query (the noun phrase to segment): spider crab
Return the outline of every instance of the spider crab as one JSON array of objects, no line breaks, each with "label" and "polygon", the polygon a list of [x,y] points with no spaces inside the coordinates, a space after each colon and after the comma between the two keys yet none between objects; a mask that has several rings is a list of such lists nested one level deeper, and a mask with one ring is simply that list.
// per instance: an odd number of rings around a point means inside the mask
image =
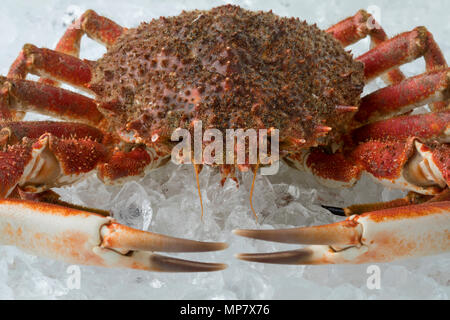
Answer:
[{"label": "spider crab", "polygon": [[[344,210],[351,218],[333,225],[289,230],[235,230],[239,235],[266,240],[316,245],[306,249],[272,254],[243,254],[238,258],[258,262],[301,264],[382,262],[405,257],[435,254],[449,250],[450,205],[448,188],[450,179],[449,134],[450,69],[432,36],[423,26],[389,39],[368,13],[362,11],[325,31],[295,19],[281,18],[271,13],[246,11],[236,6],[227,5],[210,10],[185,12],[175,17],[157,19],[133,29],[124,28],[89,9],[69,27],[54,50],[25,45],[6,77],[0,77],[1,145],[0,168],[0,242],[20,247],[33,253],[74,263],[162,271],[214,271],[223,269],[225,265],[194,262],[169,258],[145,251],[187,252],[221,250],[227,246],[222,243],[207,243],[173,238],[133,229],[115,222],[106,212],[65,203],[50,188],[74,183],[95,169],[105,183],[118,183],[141,175],[168,162],[174,143],[170,138],[176,128],[192,129],[193,122],[199,120],[208,128],[280,129],[280,158],[295,168],[310,171],[322,181],[334,187],[350,187],[364,171],[386,185],[412,191],[407,197],[390,203],[353,206]],[[98,62],[78,59],[83,34],[107,46],[107,52]],[[397,67],[420,57],[425,57],[427,73],[407,79]],[[373,40],[373,49],[355,60],[344,48],[368,36]],[[27,110],[48,114],[71,122],[22,122],[22,117]],[[224,178],[234,178],[235,170],[258,170],[259,163],[218,165]],[[361,98],[364,84],[381,75],[389,86]],[[60,88],[60,81],[90,93],[93,98]],[[429,103],[433,112],[421,115],[408,115],[413,109]],[[40,81],[25,80],[28,74],[40,76]],[[195,163],[196,174],[202,163]]]}]

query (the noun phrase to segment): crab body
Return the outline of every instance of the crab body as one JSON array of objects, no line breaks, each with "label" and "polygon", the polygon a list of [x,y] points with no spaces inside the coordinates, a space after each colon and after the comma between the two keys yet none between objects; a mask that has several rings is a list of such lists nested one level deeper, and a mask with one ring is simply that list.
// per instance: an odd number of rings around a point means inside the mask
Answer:
[{"label": "crab body", "polygon": [[[201,122],[205,130],[213,128],[224,134],[228,129],[277,129],[279,133],[279,157],[295,168],[309,171],[331,187],[350,187],[366,172],[385,185],[411,191],[408,197],[390,203],[353,206],[344,211],[348,214],[367,214],[357,218],[353,217],[339,225],[313,230],[278,231],[274,233],[237,231],[238,235],[292,243],[331,244],[299,260],[298,252],[266,257],[243,255],[246,260],[280,263],[360,263],[439,253],[449,249],[449,192],[450,174],[449,123],[450,71],[439,48],[428,31],[423,26],[389,39],[380,26],[368,23],[373,18],[363,10],[325,31],[294,18],[282,18],[268,12],[251,12],[236,6],[227,5],[207,11],[184,12],[174,17],[156,19],[128,30],[89,10],[71,25],[54,50],[25,45],[7,76],[0,78],[0,115],[3,120],[0,133],[1,197],[11,199],[0,202],[0,224],[4,242],[71,262],[162,271],[211,271],[224,269],[224,265],[189,262],[148,254],[141,251],[207,251],[224,249],[224,244],[202,243],[178,239],[137,231],[118,224],[101,210],[78,207],[61,201],[49,188],[71,184],[95,169],[104,183],[121,183],[126,179],[138,177],[168,162],[176,142],[171,139],[173,132],[181,128],[193,131],[196,123]],[[35,228],[35,233],[74,244],[68,250],[56,251],[55,246],[40,244],[16,236],[26,224],[28,233],[34,232],[24,221],[24,216],[34,212],[43,225]],[[105,45],[108,52],[97,61],[79,60],[80,39],[85,34]],[[410,245],[404,250],[394,250],[395,243],[384,241],[391,231],[409,243],[416,243],[415,237],[427,237],[431,240],[418,253]],[[427,73],[407,79],[397,67],[420,57],[425,57]],[[219,164],[224,179],[234,176],[234,170],[258,170],[260,163],[250,163],[248,153],[244,163]],[[345,47],[367,36],[371,37],[375,48],[355,59]],[[21,122],[21,116],[30,109],[73,122]],[[389,85],[362,98],[364,84],[381,75]],[[61,80],[94,95],[94,99],[58,87]],[[408,114],[415,108],[429,103],[433,113],[412,116]],[[321,253],[354,252],[343,259],[322,258]],[[64,237],[82,229],[87,231],[78,241]],[[25,80],[29,72],[42,77],[38,82]],[[53,230],[51,215],[59,229]],[[19,214],[9,214],[14,207]],[[194,163],[196,170],[202,161]]]},{"label": "crab body", "polygon": [[[179,16],[154,20],[137,28],[125,31],[103,57],[95,63],[92,83],[89,87],[96,93],[101,111],[111,116],[115,130],[149,146],[173,145],[170,140],[172,132],[179,128],[191,129],[193,121],[202,121],[203,127],[217,129],[225,133],[226,129],[279,129],[281,143],[286,142],[283,152],[287,154],[306,147],[328,144],[349,129],[352,113],[342,117],[336,105],[359,105],[360,97],[364,84],[363,65],[352,58],[332,36],[297,19],[281,18],[271,13],[251,12],[232,6],[225,6],[206,11],[183,12]],[[323,126],[332,126],[335,130],[324,138]],[[293,140],[305,140],[302,146],[288,142]],[[155,143],[155,134],[159,137]]]}]

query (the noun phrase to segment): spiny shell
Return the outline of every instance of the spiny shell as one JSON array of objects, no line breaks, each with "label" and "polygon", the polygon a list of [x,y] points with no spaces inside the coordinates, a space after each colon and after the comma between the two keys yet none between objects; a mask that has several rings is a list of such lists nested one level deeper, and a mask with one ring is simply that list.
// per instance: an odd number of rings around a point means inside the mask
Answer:
[{"label": "spiny shell", "polygon": [[[177,127],[190,128],[194,120],[203,120],[203,129],[216,128],[223,131],[232,128],[275,128],[280,130],[280,140],[285,141],[290,138],[307,141],[302,147],[328,143],[346,129],[352,115],[343,115],[336,110],[337,105],[358,106],[363,86],[363,65],[355,61],[332,36],[295,18],[282,18],[270,12],[251,12],[236,6],[228,5],[206,11],[184,12],[174,17],[156,19],[125,32],[96,65],[93,87],[103,105],[103,111],[109,115],[116,129],[134,132],[147,144],[152,144],[152,137],[156,132],[162,137],[168,138]],[[323,125],[335,128],[326,139],[318,129]]]}]

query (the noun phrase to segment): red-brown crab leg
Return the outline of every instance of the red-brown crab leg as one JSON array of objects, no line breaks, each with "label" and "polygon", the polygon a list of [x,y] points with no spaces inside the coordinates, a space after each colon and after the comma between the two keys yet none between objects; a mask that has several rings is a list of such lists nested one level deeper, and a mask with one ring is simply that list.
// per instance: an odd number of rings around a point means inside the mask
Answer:
[{"label": "red-brown crab leg", "polygon": [[[75,57],[79,57],[81,40],[85,34],[90,38],[109,48],[126,29],[120,26],[114,22],[102,16],[100,16],[92,10],[87,10],[81,17],[72,23],[68,28],[58,43],[55,50],[56,51],[70,55]],[[57,86],[58,82],[45,78],[41,78],[40,81]]]},{"label": "red-brown crab leg", "polygon": [[357,60],[363,62],[365,66],[365,72],[366,80],[369,81],[391,69],[412,61],[421,57],[425,58],[427,71],[431,71],[437,68],[443,68],[447,67],[446,61],[441,51],[435,41],[431,33],[424,27],[418,27],[412,31],[403,33],[383,42],[368,52],[357,58]]},{"label": "red-brown crab leg", "polygon": [[0,200],[0,243],[6,245],[14,245],[30,253],[74,264],[88,265],[119,268],[129,268],[152,271],[167,272],[206,272],[224,270],[227,265],[214,263],[203,263],[166,257],[145,251],[186,252],[201,252],[223,250],[228,246],[224,243],[218,243],[200,242],[174,238],[133,229],[117,223],[113,219],[87,212],[44,203],[20,200]]},{"label": "red-brown crab leg", "polygon": [[361,144],[352,152],[351,157],[355,162],[359,164],[363,170],[371,175],[379,182],[389,187],[398,188],[405,190],[410,190],[421,194],[430,195],[434,195],[440,193],[445,187],[450,186],[450,149],[449,145],[443,144],[431,147],[427,146],[412,138],[405,142],[393,142],[371,141]]},{"label": "red-brown crab leg", "polygon": [[[412,61],[421,57],[424,57],[426,64],[426,70],[429,72],[448,67],[445,58],[430,32],[424,27],[418,27],[410,32],[403,33],[393,38],[383,42],[373,49],[356,59],[363,62],[365,67],[365,73],[366,81],[369,81],[401,65]],[[434,110],[444,110],[448,105],[448,101],[431,104]]]},{"label": "red-brown crab leg", "polygon": [[[64,167],[68,164],[58,166],[51,153],[51,149],[55,149],[55,137],[60,149],[64,149],[64,145],[69,146],[73,151],[83,153],[83,144],[85,148],[90,144],[92,149],[90,156],[98,157],[104,152],[104,148],[100,145],[104,140],[103,133],[99,130],[90,126],[78,123],[43,121],[41,122],[2,122],[0,125],[0,156],[2,168],[8,168],[7,178],[2,177],[2,184],[5,188],[0,194],[4,196],[10,195],[14,197],[54,203],[60,203],[65,205],[74,207],[73,205],[61,202],[58,195],[48,190],[43,193],[32,193],[40,190],[35,190],[28,188],[30,192],[25,192],[20,188],[20,184],[26,184],[31,182],[27,180],[34,175],[35,177],[50,172],[54,173]],[[53,143],[48,146],[50,149],[42,152],[47,154],[47,157],[40,152],[40,144],[31,145],[33,141],[38,141],[52,137]],[[93,169],[93,166],[85,166],[90,161],[87,161],[78,166],[78,174],[82,175],[83,170],[87,172]],[[53,182],[51,180],[57,177],[52,175],[45,183],[49,183],[48,188]],[[79,141],[81,142],[75,148],[66,143],[69,141],[75,144]],[[36,166],[36,161],[48,161],[47,165],[43,164]],[[43,173],[36,173],[46,167]],[[33,164],[38,168],[30,169]],[[36,172],[31,175],[31,171]],[[97,209],[93,212],[99,212]],[[17,188],[13,187],[17,184]]]},{"label": "red-brown crab leg", "polygon": [[450,152],[448,142],[450,138],[449,123],[449,110],[432,114],[427,114],[412,116],[404,116],[375,123],[355,130],[352,134],[353,146],[348,143],[346,151],[333,154],[327,153],[318,148],[312,149],[309,153],[298,156],[292,156],[287,159],[295,168],[308,170],[324,184],[330,187],[350,187],[354,185],[363,172],[367,172],[377,180],[389,186],[408,190],[427,195],[434,195],[450,184],[449,178],[450,166]]},{"label": "red-brown crab leg", "polygon": [[450,151],[449,146],[445,144],[429,147],[412,138],[407,141],[368,141],[361,144],[348,154],[339,153],[335,154],[328,154],[318,149],[312,150],[310,154],[305,157],[304,167],[317,177],[323,184],[332,187],[351,187],[357,182],[363,172],[369,173],[376,181],[389,187],[417,192],[426,195],[435,195],[441,192],[443,188],[450,185],[449,172]]},{"label": "red-brown crab leg", "polygon": [[380,121],[364,126],[353,131],[351,135],[354,143],[357,144],[371,140],[385,140],[392,139],[404,141],[411,137],[415,137],[423,141],[427,141],[436,140],[442,143],[450,143],[450,110],[441,112],[413,115],[401,116],[394,118]]},{"label": "red-brown crab leg", "polygon": [[8,78],[15,79],[25,79],[28,73],[40,76],[44,76],[56,80],[62,81],[84,90],[88,90],[88,86],[91,81],[92,75],[91,65],[89,61],[79,59],[70,55],[44,48],[39,48],[31,44],[25,44],[18,57],[14,62],[11,67],[8,74]]},{"label": "red-brown crab leg", "polygon": [[140,146],[139,146],[128,152],[116,150],[109,159],[98,167],[98,177],[106,184],[112,185],[113,184],[123,184],[126,180],[144,176],[146,172],[157,168],[165,164],[169,160],[169,156],[159,153],[152,149]]},{"label": "red-brown crab leg", "polygon": [[103,119],[103,115],[98,111],[96,103],[91,99],[85,96],[60,88],[32,81],[17,79],[10,79],[0,76],[0,88],[4,88],[3,95],[3,99],[0,98],[0,102],[3,120],[9,120],[13,117],[8,111],[34,111],[64,119],[78,121],[96,125]]},{"label": "red-brown crab leg", "polygon": [[[138,146],[129,151],[114,150],[110,157],[102,143],[109,143],[100,130],[85,124],[77,123],[44,121],[40,122],[4,122],[0,124],[0,147],[9,147],[4,153],[0,153],[0,158],[9,159],[4,165],[13,162],[20,166],[12,171],[19,173],[14,179],[14,183],[6,184],[11,193],[15,183],[24,178],[19,175],[24,171],[28,161],[37,161],[28,157],[32,154],[37,157],[42,144],[36,143],[32,146],[31,142],[50,139],[50,152],[56,143],[61,146],[61,152],[75,152],[74,157],[67,155],[69,159],[78,159],[83,166],[77,166],[73,163],[74,167],[86,172],[97,169],[99,178],[106,184],[121,184],[127,179],[132,179],[143,175],[148,171],[159,167],[169,160],[168,156],[146,147]],[[85,155],[90,159],[97,159],[96,164],[92,163],[85,169],[83,165],[88,162],[81,157]],[[93,148],[90,153],[82,150],[90,144]],[[66,151],[63,145],[74,145]],[[68,164],[61,162],[62,167],[68,166]],[[21,161],[21,152],[25,160]],[[66,174],[74,175],[74,171]],[[60,156],[63,160],[66,156]],[[26,144],[22,143],[25,138]]]},{"label": "red-brown crab leg", "polygon": [[102,131],[94,127],[82,123],[47,121],[16,121],[14,122],[0,122],[0,136],[5,139],[0,140],[0,146],[17,144],[21,143],[24,138],[31,140],[38,140],[43,135],[47,133],[58,138],[67,139],[90,140],[101,143],[105,139]]},{"label": "red-brown crab leg", "polygon": [[[326,31],[334,36],[345,47],[353,44],[369,36],[371,40],[371,47],[373,48],[385,41],[388,40],[388,36],[380,25],[375,21],[374,17],[364,10],[360,10],[355,15],[344,20],[331,27]],[[387,76],[384,80],[389,84],[393,84],[398,83],[405,79],[404,75],[397,67],[387,73]]]},{"label": "red-brown crab leg", "polygon": [[293,244],[308,244],[313,245],[303,249],[291,251],[265,254],[239,254],[238,258],[247,261],[278,264],[308,265],[327,264],[357,264],[389,262],[400,259],[433,255],[444,253],[450,251],[450,202],[440,202],[383,210],[369,213],[359,216],[350,217],[346,221],[329,225],[286,230],[235,230],[235,234],[249,238]]},{"label": "red-brown crab leg", "polygon": [[108,153],[105,147],[101,144],[88,138],[78,140],[73,138],[61,139],[50,134],[46,133],[37,140],[26,140],[20,143],[5,147],[5,151],[0,151],[0,198],[6,198],[18,187],[27,192],[38,193],[47,190],[52,187],[57,187],[69,184],[82,178],[88,173],[95,169],[99,163],[104,161],[107,157]]},{"label": "red-brown crab leg", "polygon": [[378,90],[366,96],[361,100],[361,104],[358,111],[354,118],[361,123],[370,123],[382,119],[409,112],[415,108],[428,104],[438,102],[443,102],[446,106],[450,98],[450,69],[447,68],[435,71],[431,71],[421,75],[407,79],[397,84],[384,88]]},{"label": "red-brown crab leg", "polygon": [[117,39],[126,29],[109,19],[99,15],[94,10],[87,10],[69,27],[56,46],[56,51],[72,55],[73,56],[78,57],[80,52],[80,45],[81,39],[85,34],[90,38],[100,43],[108,48],[114,44]]},{"label": "red-brown crab leg", "polygon": [[42,122],[1,122],[0,127],[0,164],[1,168],[0,175],[0,198],[7,197],[17,190],[34,193],[43,191],[53,186],[63,185],[83,177],[87,173],[95,169],[100,161],[104,161],[107,157],[108,152],[102,144],[104,137],[101,131],[86,124],[44,121]]}]

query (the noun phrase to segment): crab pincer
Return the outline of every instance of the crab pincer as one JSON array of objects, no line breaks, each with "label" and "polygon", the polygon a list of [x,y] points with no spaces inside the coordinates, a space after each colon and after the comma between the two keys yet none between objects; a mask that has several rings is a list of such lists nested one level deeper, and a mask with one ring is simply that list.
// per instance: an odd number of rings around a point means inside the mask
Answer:
[{"label": "crab pincer", "polygon": [[344,221],[328,225],[285,230],[235,230],[234,233],[241,236],[261,240],[292,244],[312,245],[302,249],[283,252],[255,254],[240,254],[236,257],[242,260],[254,262],[277,264],[304,265],[335,264],[357,264],[390,262],[394,260],[440,254],[445,253],[450,245],[450,202],[428,203],[414,206],[394,208],[367,213],[359,216],[353,216]]},{"label": "crab pincer", "polygon": [[170,237],[134,229],[117,223],[111,218],[83,211],[51,204],[22,200],[0,200],[0,243],[6,245],[13,245],[33,254],[74,264],[119,268],[128,268],[151,271],[164,272],[206,272],[217,271],[225,269],[227,265],[216,263],[204,263],[179,259],[159,255],[152,252],[202,252],[222,250],[228,246],[223,243],[200,242]]}]

